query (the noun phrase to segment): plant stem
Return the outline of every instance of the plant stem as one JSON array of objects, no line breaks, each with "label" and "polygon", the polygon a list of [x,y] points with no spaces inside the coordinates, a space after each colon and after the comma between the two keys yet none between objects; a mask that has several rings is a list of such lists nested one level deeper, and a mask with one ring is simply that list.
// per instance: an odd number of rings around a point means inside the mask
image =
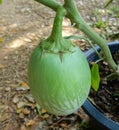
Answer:
[{"label": "plant stem", "polygon": [[[103,53],[104,57],[104,58],[108,63],[113,70],[113,71],[117,73],[118,77],[119,75],[119,65],[116,65],[116,64],[113,59],[110,51],[106,41],[100,37],[97,33],[92,30],[92,28],[90,28],[81,16],[74,2],[74,0],[63,0],[65,1],[64,8],[66,9],[67,13],[66,17],[67,17],[72,21],[70,22],[75,23],[77,28],[81,28],[79,29],[86,34],[92,41],[94,41],[95,44],[99,45],[99,46],[101,49]],[[62,6],[53,0],[36,0],[36,1],[41,3],[51,8],[55,11],[57,11],[58,8]]]},{"label": "plant stem", "polygon": [[55,11],[60,7],[62,6],[54,0],[34,0],[36,1],[43,4],[44,5],[48,7],[49,7]]},{"label": "plant stem", "polygon": [[104,8],[108,7],[110,3],[114,2],[112,1],[114,0],[110,0],[105,4]]},{"label": "plant stem", "polygon": [[97,51],[95,47],[89,39],[85,37],[81,36],[80,36],[70,35],[72,36],[67,36],[63,38],[70,39],[74,39],[74,40],[78,39],[82,39],[86,41],[93,49],[100,59],[103,59],[99,52]]},{"label": "plant stem", "polygon": [[54,40],[56,44],[57,43],[58,45],[59,41],[63,40],[62,39],[62,24],[63,18],[66,14],[66,10],[62,7],[59,7],[57,10],[53,25],[53,27],[50,37],[47,39],[50,40],[53,42]]},{"label": "plant stem", "polygon": [[81,28],[79,29],[86,34],[90,39],[94,41],[94,43],[95,43],[100,46],[101,49],[103,53],[104,57],[104,58],[108,63],[115,73],[116,72],[117,72],[118,67],[117,66],[113,59],[110,51],[106,41],[103,39],[96,33],[91,29],[93,28],[90,28],[81,16],[74,2],[74,0],[63,0],[65,1],[65,5],[64,6],[68,13],[67,15],[71,20],[72,21],[76,23],[77,28]]}]

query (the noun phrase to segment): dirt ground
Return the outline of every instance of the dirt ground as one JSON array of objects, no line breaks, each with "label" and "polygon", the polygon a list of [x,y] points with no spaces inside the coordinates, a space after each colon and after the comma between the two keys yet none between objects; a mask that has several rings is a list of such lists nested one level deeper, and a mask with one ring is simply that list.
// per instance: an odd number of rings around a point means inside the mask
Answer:
[{"label": "dirt ground", "polygon": [[[39,43],[41,39],[46,38],[50,34],[52,26],[55,13],[50,9],[38,3],[33,0],[3,0],[3,2],[0,6],[0,130],[83,130],[90,127],[88,114],[87,116],[81,108],[78,112],[65,117],[59,117],[52,115],[48,113],[43,109],[39,112],[35,102],[31,95],[27,80],[27,67],[30,55],[34,47]],[[99,33],[109,41],[115,40],[119,40],[119,10],[114,10],[114,8],[105,9],[103,8],[106,0],[90,0],[76,0],[77,6],[85,20],[93,27],[95,31]],[[80,31],[71,27],[68,19],[64,19],[63,26],[63,36],[73,35],[71,34],[84,35]],[[84,41],[78,40],[77,43],[83,51],[90,47]],[[115,0],[112,4],[112,7],[117,7],[118,9],[119,1]],[[60,0],[57,1],[62,3],[62,1]],[[118,11],[117,15],[115,12]]]}]

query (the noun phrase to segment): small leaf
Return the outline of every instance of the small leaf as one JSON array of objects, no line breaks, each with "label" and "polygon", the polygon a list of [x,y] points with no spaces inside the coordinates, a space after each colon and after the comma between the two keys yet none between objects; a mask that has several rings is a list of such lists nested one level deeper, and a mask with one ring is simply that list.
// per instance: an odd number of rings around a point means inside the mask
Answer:
[{"label": "small leaf", "polygon": [[119,93],[114,93],[114,96],[118,96],[119,98]]},{"label": "small leaf", "polygon": [[97,91],[99,87],[100,79],[99,71],[98,64],[94,64],[91,69],[91,82],[92,88],[96,91]]},{"label": "small leaf", "polygon": [[43,119],[48,119],[50,115],[46,113],[46,114],[43,115]]},{"label": "small leaf", "polygon": [[12,103],[16,103],[15,104],[19,102],[19,98],[18,95],[15,95],[12,100],[14,102]]},{"label": "small leaf", "polygon": [[22,81],[20,84],[22,87],[27,88],[28,87],[27,83],[26,83]]},{"label": "small leaf", "polygon": [[105,9],[108,5],[109,7],[109,4],[113,2],[113,0],[109,0],[105,5],[104,7]]},{"label": "small leaf", "polygon": [[25,106],[27,104],[25,102],[21,101],[19,103],[18,101],[17,108],[21,108]]},{"label": "small leaf", "polygon": [[[1,44],[4,40],[4,39],[0,37],[0,42]],[[0,2],[0,4],[1,4],[1,3]]]},{"label": "small leaf", "polygon": [[5,67],[4,66],[3,64],[0,64],[0,69]]},{"label": "small leaf", "polygon": [[28,126],[26,127],[31,126],[35,124],[35,121],[31,119],[32,120],[30,120],[24,125]]},{"label": "small leaf", "polygon": [[0,0],[0,4],[2,4],[2,0]]},{"label": "small leaf", "polygon": [[41,113],[43,114],[47,112],[45,109],[41,109]]},{"label": "small leaf", "polygon": [[36,108],[39,115],[41,115],[41,106],[38,104],[36,104]]},{"label": "small leaf", "polygon": [[66,36],[63,38],[68,39],[75,39],[73,40],[84,39],[82,37],[74,35],[69,35],[71,36]]},{"label": "small leaf", "polygon": [[16,90],[18,91],[22,91],[29,90],[30,89],[27,83],[26,83],[22,81],[23,82],[18,83],[17,87],[16,85]]},{"label": "small leaf", "polygon": [[26,108],[24,108],[23,110],[22,108],[22,112],[24,115],[28,115],[30,112],[31,111]]}]

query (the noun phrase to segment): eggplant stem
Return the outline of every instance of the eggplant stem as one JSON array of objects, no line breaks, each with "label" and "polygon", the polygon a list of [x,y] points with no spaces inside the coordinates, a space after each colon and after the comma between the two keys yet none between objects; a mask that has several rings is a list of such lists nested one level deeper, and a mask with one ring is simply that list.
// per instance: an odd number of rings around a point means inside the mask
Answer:
[{"label": "eggplant stem", "polygon": [[[93,29],[89,26],[88,25],[82,17],[79,12],[75,4],[74,0],[64,0],[64,7],[67,12],[66,17],[70,19],[71,23],[72,23],[76,24],[75,28],[76,27],[86,34],[92,41],[100,47],[102,51],[104,56],[104,60],[107,61],[110,66],[111,69],[112,67],[113,72],[116,72],[119,77],[119,68],[118,66],[113,59],[111,53],[107,44],[107,41],[100,37],[97,33],[93,31]],[[55,11],[57,11],[58,8],[62,6],[61,5],[55,1],[53,0],[36,0],[36,1],[41,3],[49,7]]]}]

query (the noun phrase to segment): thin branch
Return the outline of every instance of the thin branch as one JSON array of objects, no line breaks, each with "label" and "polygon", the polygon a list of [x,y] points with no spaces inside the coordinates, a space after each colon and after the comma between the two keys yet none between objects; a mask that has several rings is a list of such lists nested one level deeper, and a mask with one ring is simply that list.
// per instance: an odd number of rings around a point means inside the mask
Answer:
[{"label": "thin branch", "polygon": [[118,70],[119,72],[118,67],[112,57],[111,53],[107,44],[107,41],[100,37],[97,33],[93,31],[93,29],[89,26],[88,25],[84,20],[80,14],[74,2],[74,0],[64,0],[65,2],[64,6],[67,11],[67,14],[70,19],[70,20],[75,22],[77,26],[75,27],[80,28],[80,30],[86,34],[92,41],[94,41],[95,44],[99,45],[99,46],[101,49],[103,53],[104,57],[104,58],[108,63],[113,70],[113,71],[118,73],[119,75]]},{"label": "thin branch", "polygon": [[[65,1],[64,8],[66,9],[67,13],[66,17],[68,17],[71,21],[71,23],[75,23],[77,28],[81,28],[79,29],[86,34],[92,41],[94,41],[95,44],[99,45],[99,46],[101,49],[104,55],[104,58],[108,63],[115,73],[116,72],[119,76],[119,65],[116,64],[113,59],[111,53],[107,44],[107,41],[100,37],[97,33],[93,31],[93,29],[89,26],[88,25],[84,20],[80,14],[74,2],[74,0],[63,0]],[[52,0],[34,0],[45,5],[49,7],[55,11],[57,11],[58,8],[62,6],[63,5],[58,4],[56,1]]]},{"label": "thin branch", "polygon": [[111,2],[112,4],[113,0],[109,0],[105,5],[104,8],[108,7],[110,4]]},{"label": "thin branch", "polygon": [[61,5],[54,0],[34,0],[36,1],[54,10],[54,11],[58,11],[57,10]]},{"label": "thin branch", "polygon": [[93,49],[100,59],[103,59],[99,52],[97,51],[93,43],[87,38],[83,36],[69,35],[71,36],[67,36],[63,38],[70,39],[75,39],[73,40],[81,39],[85,40]]}]

